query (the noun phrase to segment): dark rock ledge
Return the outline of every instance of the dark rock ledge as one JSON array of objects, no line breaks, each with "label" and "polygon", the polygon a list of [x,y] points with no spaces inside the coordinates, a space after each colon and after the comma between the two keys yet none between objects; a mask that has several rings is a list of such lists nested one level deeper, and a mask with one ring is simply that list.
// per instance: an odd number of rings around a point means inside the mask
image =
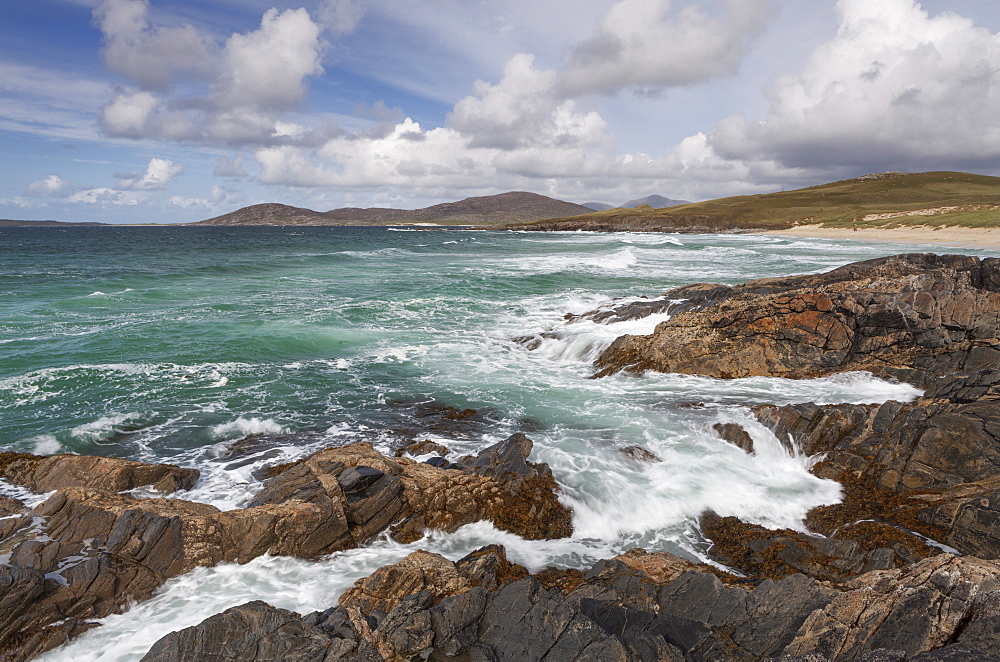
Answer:
[{"label": "dark rock ledge", "polygon": [[452,531],[468,523],[488,519],[500,528],[533,540],[571,535],[571,513],[556,499],[556,484],[547,465],[526,462],[533,443],[520,433],[480,453],[444,467],[385,457],[365,443],[324,450],[300,462],[278,468],[247,508],[228,511],[176,498],[138,498],[118,492],[150,484],[166,493],[192,487],[199,472],[168,465],[148,465],[124,460],[66,455],[45,458],[15,453],[0,454],[0,478],[39,491],[56,490],[46,501],[30,511],[12,499],[0,504],[0,559],[7,559],[0,567],[0,661],[26,660],[94,626],[92,620],[114,613],[130,602],[145,600],[166,580],[195,568],[227,561],[244,563],[266,553],[312,558],[358,546],[386,529],[401,542],[416,541],[427,527]]},{"label": "dark rock ledge", "polygon": [[422,550],[361,580],[330,609],[302,616],[257,601],[238,606],[158,640],[142,662],[226,662],[295,660],[301,662],[429,660],[433,662],[514,660],[620,662],[744,661],[774,659],[793,661],[854,660],[870,662],[911,659],[917,662],[964,660],[996,661],[996,632],[1000,619],[1000,566],[992,561],[944,555],[914,563],[901,570],[871,572],[843,585],[833,585],[797,574],[775,581],[727,583],[713,569],[664,553],[633,552],[597,564],[585,572],[540,573],[534,576],[507,560],[503,548],[491,545],[454,563]]}]

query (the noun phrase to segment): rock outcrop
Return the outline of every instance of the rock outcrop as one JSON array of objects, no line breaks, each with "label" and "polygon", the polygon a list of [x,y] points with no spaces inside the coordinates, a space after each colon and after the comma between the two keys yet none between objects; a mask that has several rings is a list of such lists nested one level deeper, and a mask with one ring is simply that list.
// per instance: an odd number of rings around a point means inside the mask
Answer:
[{"label": "rock outcrop", "polygon": [[787,659],[820,662],[848,660],[994,660],[1000,568],[995,562],[945,555],[915,563],[902,570],[874,571],[838,587],[797,574],[756,584],[723,582],[714,570],[664,553],[648,554],[639,550],[594,565],[571,589],[548,585],[507,560],[502,547],[491,546],[455,562],[421,551],[360,581],[332,608],[303,617],[256,602],[233,608],[196,626],[167,635],[152,647],[143,662],[246,661],[287,659],[326,661],[452,660],[691,661]]},{"label": "rock outcrop", "polygon": [[811,470],[814,474],[842,482],[845,492],[842,504],[812,510],[806,522],[813,530],[827,535],[863,520],[875,520],[922,533],[960,551],[985,558],[1000,558],[1000,372],[988,371],[934,380],[923,397],[911,403],[888,402],[881,405],[842,405],[820,406],[809,404],[756,408],[755,415],[781,439],[794,439],[804,453],[825,458]]},{"label": "rock outcrop", "polygon": [[731,287],[712,285],[686,286],[665,294],[663,299],[687,299],[668,321],[660,323],[651,336],[621,336],[603,352],[596,362],[599,376],[624,370],[695,374],[726,378],[757,376],[807,378],[864,369],[882,377],[894,377],[920,385],[935,375],[1000,368],[1000,259],[912,254],[859,262],[820,275],[758,280]]},{"label": "rock outcrop", "polygon": [[55,490],[72,487],[87,487],[115,492],[119,492],[147,486],[166,494],[192,488],[200,475],[198,470],[163,464],[150,464],[109,457],[70,455],[38,456],[27,454],[6,452],[0,454],[0,479],[22,486],[36,493],[45,493]]},{"label": "rock outcrop", "polygon": [[[445,469],[411,460],[386,458],[365,443],[324,450],[277,473],[246,508],[223,512],[212,506],[179,499],[137,497],[116,492],[151,483],[172,487],[193,482],[190,470],[112,460],[108,458],[16,456],[5,464],[6,476],[30,487],[65,485],[32,511],[0,522],[0,554],[9,555],[9,565],[0,567],[0,585],[6,588],[0,600],[0,659],[23,660],[61,643],[130,602],[145,600],[167,579],[197,568],[226,561],[244,563],[265,553],[313,558],[359,545],[390,527],[398,539],[416,540],[426,528],[453,529],[483,519],[491,519],[499,527],[530,538],[569,536],[571,515],[555,496],[556,485],[547,466],[525,461],[533,445],[523,434],[515,436]],[[107,470],[89,474],[79,467],[102,466]]]}]

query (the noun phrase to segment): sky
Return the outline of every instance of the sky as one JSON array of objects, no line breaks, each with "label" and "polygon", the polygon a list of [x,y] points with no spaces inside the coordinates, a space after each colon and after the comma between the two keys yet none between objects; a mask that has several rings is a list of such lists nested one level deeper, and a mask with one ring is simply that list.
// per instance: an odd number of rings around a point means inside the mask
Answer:
[{"label": "sky", "polygon": [[277,202],[321,210],[343,207],[416,207],[522,189],[570,201],[617,203],[652,194],[691,201],[804,187],[876,172],[954,170],[1000,175],[1000,3],[991,0],[295,0],[4,0],[0,5],[0,218],[125,223],[198,221],[261,202]]}]

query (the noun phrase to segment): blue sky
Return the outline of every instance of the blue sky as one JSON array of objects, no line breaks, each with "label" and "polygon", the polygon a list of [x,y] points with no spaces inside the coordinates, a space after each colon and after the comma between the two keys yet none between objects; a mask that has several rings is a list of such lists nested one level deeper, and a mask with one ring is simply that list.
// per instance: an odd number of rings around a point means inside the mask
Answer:
[{"label": "blue sky", "polygon": [[617,202],[653,193],[692,200],[805,186],[879,171],[963,170],[1000,175],[1000,4],[990,0],[303,0],[296,2],[255,0],[3,0],[0,17],[0,218],[162,223],[200,220],[258,202],[280,202],[322,210],[345,206],[414,208],[476,195],[523,189],[569,200]]}]

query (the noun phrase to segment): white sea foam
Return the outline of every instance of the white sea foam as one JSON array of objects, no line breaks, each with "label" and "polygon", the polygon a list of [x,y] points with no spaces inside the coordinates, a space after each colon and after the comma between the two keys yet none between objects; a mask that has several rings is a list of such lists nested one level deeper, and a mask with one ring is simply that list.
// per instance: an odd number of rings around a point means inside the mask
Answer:
[{"label": "white sea foam", "polygon": [[149,421],[156,416],[155,412],[127,412],[125,413],[115,413],[72,428],[68,434],[75,439],[87,442],[102,442],[126,431],[134,431],[143,427],[140,423]]},{"label": "white sea foam", "polygon": [[233,421],[212,426],[211,433],[213,438],[222,440],[229,439],[236,439],[252,435],[265,434],[282,434],[291,431],[287,427],[270,418],[264,419],[254,417],[248,418],[240,417]]},{"label": "white sea foam", "polygon": [[33,444],[32,453],[38,455],[53,455],[58,453],[63,450],[63,446],[54,435],[48,434],[43,434],[28,439],[27,442]]},{"label": "white sea foam", "polygon": [[532,256],[526,256],[516,260],[504,262],[501,266],[506,269],[544,274],[579,271],[601,273],[626,271],[639,263],[639,250],[631,246],[627,246],[607,253],[601,254],[583,254]]}]

